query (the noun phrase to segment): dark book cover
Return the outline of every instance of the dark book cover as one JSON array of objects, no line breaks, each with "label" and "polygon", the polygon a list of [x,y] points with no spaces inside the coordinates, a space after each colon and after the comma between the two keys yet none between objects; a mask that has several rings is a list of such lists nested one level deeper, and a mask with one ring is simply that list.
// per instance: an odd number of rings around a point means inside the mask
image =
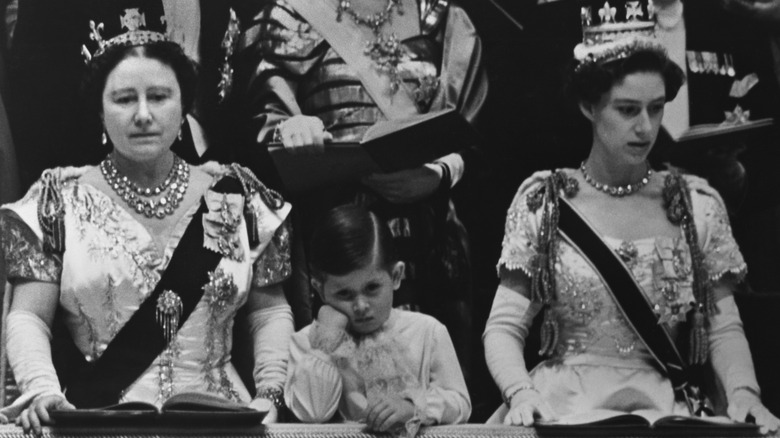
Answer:
[{"label": "dark book cover", "polygon": [[138,401],[126,402],[94,409],[58,410],[51,411],[50,415],[57,427],[117,426],[139,427],[144,426],[171,426],[175,427],[202,426],[234,427],[259,425],[267,413],[250,408],[246,406],[209,393],[186,392],[173,395],[159,408],[152,404]]},{"label": "dark book cover", "polygon": [[475,145],[478,140],[477,132],[455,109],[433,112],[409,118],[378,122],[368,129],[359,143],[330,142],[321,147],[309,147],[287,148],[280,144],[269,144],[269,153],[286,188],[293,193],[299,193],[324,186],[355,181],[372,173],[393,172],[417,167],[453,152]]},{"label": "dark book cover", "polygon": [[535,427],[540,437],[561,436],[608,436],[616,432],[643,435],[649,434],[680,437],[690,437],[737,436],[741,437],[760,436],[758,425],[749,423],[737,422],[723,416],[705,417],[697,417],[678,415],[662,415],[656,411],[638,411],[631,413],[607,410],[598,410],[583,414],[566,417],[557,421],[536,423]]}]

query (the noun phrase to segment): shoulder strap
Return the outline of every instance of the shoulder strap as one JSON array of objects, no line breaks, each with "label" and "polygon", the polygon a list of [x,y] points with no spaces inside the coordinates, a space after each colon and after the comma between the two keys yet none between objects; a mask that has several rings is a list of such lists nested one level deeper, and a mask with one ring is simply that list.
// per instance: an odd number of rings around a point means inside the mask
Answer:
[{"label": "shoulder strap", "polygon": [[404,91],[403,87],[395,93],[391,93],[391,85],[389,77],[378,70],[371,59],[365,55],[364,31],[351,20],[347,19],[337,22],[336,1],[332,0],[286,0],[290,5],[321,35],[327,40],[330,45],[355,72],[358,76],[362,84],[384,115],[390,120],[410,117],[420,113],[408,92]]},{"label": "shoulder strap", "polygon": [[576,211],[567,200],[561,197],[560,202],[559,230],[566,239],[580,249],[582,254],[591,262],[601,276],[626,319],[656,359],[671,381],[675,390],[683,390],[689,382],[688,368],[667,331],[659,322],[644,294],[625,265],[581,216]]},{"label": "shoulder strap", "polygon": [[[117,334],[97,361],[88,364],[80,353],[80,369],[67,384],[66,397],[79,408],[94,408],[117,403],[123,390],[129,387],[154,361],[166,347],[164,332],[156,320],[157,300],[165,290],[171,290],[177,293],[182,301],[182,311],[176,331],[181,328],[200,300],[204,292],[203,285],[209,281],[208,274],[215,270],[223,256],[205,248],[203,242],[204,233],[202,215],[208,210],[204,199],[180,240],[164,273],[153,291]],[[242,193],[242,185],[235,177],[222,178],[212,189],[223,193]]]}]

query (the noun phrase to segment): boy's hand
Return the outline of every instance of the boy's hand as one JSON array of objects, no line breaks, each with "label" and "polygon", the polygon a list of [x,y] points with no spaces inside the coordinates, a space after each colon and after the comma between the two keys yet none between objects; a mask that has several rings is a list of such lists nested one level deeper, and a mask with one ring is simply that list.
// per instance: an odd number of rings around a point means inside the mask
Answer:
[{"label": "boy's hand", "polygon": [[349,323],[349,318],[344,314],[329,305],[323,305],[319,310],[317,317],[317,322],[323,326],[334,329],[339,329],[343,330],[346,329]]},{"label": "boy's hand", "polygon": [[369,407],[366,414],[366,422],[370,430],[381,432],[385,432],[393,428],[398,425],[405,425],[407,421],[413,418],[415,414],[415,407],[412,402],[397,395],[390,395],[387,397],[379,400]]}]

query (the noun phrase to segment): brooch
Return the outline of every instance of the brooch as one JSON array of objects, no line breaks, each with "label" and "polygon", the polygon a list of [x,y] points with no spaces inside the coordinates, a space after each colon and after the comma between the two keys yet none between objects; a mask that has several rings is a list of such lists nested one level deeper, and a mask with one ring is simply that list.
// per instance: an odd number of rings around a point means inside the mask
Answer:
[{"label": "brooch", "polygon": [[181,298],[174,292],[170,290],[166,290],[157,298],[156,315],[156,320],[163,330],[163,335],[167,344],[169,344],[176,334],[178,330],[179,321],[183,312],[183,304]]},{"label": "brooch", "polygon": [[654,310],[659,316],[658,324],[666,323],[670,325],[679,322],[686,322],[687,312],[692,309],[692,304],[680,301],[680,296],[679,285],[674,281],[667,281],[665,285],[660,288],[663,301],[654,305]]},{"label": "brooch", "polygon": [[242,223],[243,197],[237,194],[222,194],[211,192],[206,194],[209,213],[203,215],[204,237],[204,247],[220,254],[229,259],[240,262],[243,260],[244,254],[240,239],[240,227]]},{"label": "brooch", "polygon": [[637,260],[638,254],[638,250],[636,246],[633,242],[629,241],[622,241],[619,247],[615,250],[620,259],[630,267],[633,267]]},{"label": "brooch", "polygon": [[238,293],[238,288],[233,279],[232,275],[226,274],[222,268],[218,268],[214,271],[208,273],[209,281],[203,288],[206,301],[213,310],[218,311],[223,309],[232,302],[233,298]]}]

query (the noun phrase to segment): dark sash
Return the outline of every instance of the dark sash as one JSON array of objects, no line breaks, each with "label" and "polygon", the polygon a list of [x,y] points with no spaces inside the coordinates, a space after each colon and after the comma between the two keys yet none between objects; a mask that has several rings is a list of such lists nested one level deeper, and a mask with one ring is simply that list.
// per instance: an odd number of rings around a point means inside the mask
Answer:
[{"label": "dark sash", "polygon": [[592,264],[601,276],[626,319],[650,351],[671,381],[676,393],[689,402],[686,390],[690,380],[688,367],[678,350],[668,331],[658,322],[658,318],[640,287],[626,266],[615,253],[574,209],[568,201],[561,197],[559,199],[560,213],[558,225],[560,231]]},{"label": "dark sash", "polygon": [[[208,273],[216,269],[223,255],[204,248],[203,242],[204,232],[201,216],[208,211],[205,198],[190,222],[174,252],[167,268],[153,291],[117,334],[96,362],[88,363],[80,352],[76,355],[80,360],[72,379],[66,383],[66,398],[78,408],[92,408],[110,405],[118,402],[121,392],[130,386],[147,369],[166,347],[163,331],[155,318],[158,297],[166,290],[172,290],[180,296],[183,304],[183,310],[177,329],[181,327],[195,308],[204,293],[203,286],[209,281]],[[223,177],[212,190],[222,193],[243,193],[241,183],[233,177]]]}]

